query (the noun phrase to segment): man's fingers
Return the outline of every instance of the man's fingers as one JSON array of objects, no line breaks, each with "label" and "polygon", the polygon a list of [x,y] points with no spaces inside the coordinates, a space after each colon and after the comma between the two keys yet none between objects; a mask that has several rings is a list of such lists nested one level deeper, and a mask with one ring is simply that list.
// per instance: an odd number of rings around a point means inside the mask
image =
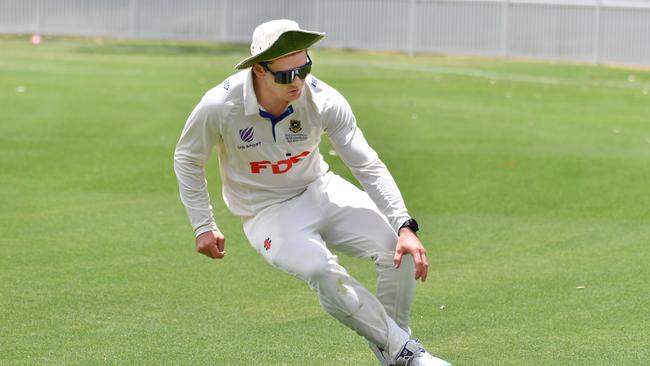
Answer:
[{"label": "man's fingers", "polygon": [[211,258],[215,259],[219,258],[223,258],[224,254],[218,250],[216,243],[210,243],[205,245],[204,245],[200,251],[203,254]]},{"label": "man's fingers", "polygon": [[209,257],[212,257],[212,253],[209,244],[201,244],[197,246],[197,252]]},{"label": "man's fingers", "polygon": [[418,250],[413,253],[414,262],[415,266],[415,280],[421,279],[422,282],[425,282],[427,277],[428,271],[428,262],[425,250]]},{"label": "man's fingers", "polygon": [[423,264],[423,269],[421,273],[421,276],[422,282],[425,282],[427,277],[428,269],[428,261],[426,255],[427,254],[423,251],[421,255]]},{"label": "man's fingers", "polygon": [[197,247],[197,252],[198,252],[211,258],[218,259],[225,257],[225,251],[223,251],[223,242],[221,246],[222,249],[219,248],[217,243],[209,243],[199,244]]},{"label": "man's fingers", "polygon": [[216,245],[219,252],[223,253],[225,248],[225,238],[221,237],[217,237],[217,240]]},{"label": "man's fingers", "polygon": [[210,252],[210,257],[215,259],[219,259],[223,258],[225,254],[224,249],[224,237],[220,237],[216,236],[212,241],[207,244],[209,252]]},{"label": "man's fingers", "polygon": [[403,255],[401,251],[402,250],[397,250],[394,257],[394,266],[395,268],[399,268],[401,264],[402,256]]},{"label": "man's fingers", "polygon": [[215,259],[220,259],[224,257],[225,253],[224,251],[220,250],[219,249],[217,245],[211,245],[211,257]]},{"label": "man's fingers", "polygon": [[201,244],[197,244],[196,248],[197,252],[207,256],[211,256],[209,245],[204,243],[199,243]]},{"label": "man's fingers", "polygon": [[415,280],[421,279],[420,278],[422,274],[423,264],[421,254],[419,251],[416,251],[412,254],[415,266]]},{"label": "man's fingers", "polygon": [[209,231],[201,234],[197,237],[196,242],[196,248],[197,252],[214,259],[219,259],[225,257],[225,239],[222,233],[218,231]]}]

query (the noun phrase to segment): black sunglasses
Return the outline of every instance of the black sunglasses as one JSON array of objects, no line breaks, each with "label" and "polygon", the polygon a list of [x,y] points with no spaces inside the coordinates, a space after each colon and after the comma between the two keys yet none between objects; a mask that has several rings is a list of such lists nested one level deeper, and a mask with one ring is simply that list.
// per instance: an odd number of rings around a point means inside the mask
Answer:
[{"label": "black sunglasses", "polygon": [[304,80],[311,70],[312,61],[307,53],[308,62],[300,67],[291,70],[281,71],[272,71],[268,66],[268,62],[260,62],[260,65],[267,71],[271,73],[274,77],[275,82],[279,84],[290,84],[296,76]]}]

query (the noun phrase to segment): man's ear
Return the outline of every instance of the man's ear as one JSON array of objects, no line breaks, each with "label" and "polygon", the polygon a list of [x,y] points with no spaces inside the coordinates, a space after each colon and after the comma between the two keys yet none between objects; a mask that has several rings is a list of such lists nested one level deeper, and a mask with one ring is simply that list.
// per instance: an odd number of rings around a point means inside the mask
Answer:
[{"label": "man's ear", "polygon": [[263,67],[259,64],[255,64],[252,66],[253,72],[257,77],[261,77],[264,75],[265,71]]}]

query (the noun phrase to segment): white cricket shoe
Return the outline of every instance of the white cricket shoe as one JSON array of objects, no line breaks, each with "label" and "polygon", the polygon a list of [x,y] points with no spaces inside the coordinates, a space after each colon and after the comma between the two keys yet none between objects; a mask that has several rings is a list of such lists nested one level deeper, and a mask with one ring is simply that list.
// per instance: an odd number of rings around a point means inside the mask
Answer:
[{"label": "white cricket shoe", "polygon": [[418,339],[413,340],[409,340],[404,346],[397,359],[393,363],[394,365],[407,366],[452,366],[450,363],[434,356],[427,352],[421,344]]}]

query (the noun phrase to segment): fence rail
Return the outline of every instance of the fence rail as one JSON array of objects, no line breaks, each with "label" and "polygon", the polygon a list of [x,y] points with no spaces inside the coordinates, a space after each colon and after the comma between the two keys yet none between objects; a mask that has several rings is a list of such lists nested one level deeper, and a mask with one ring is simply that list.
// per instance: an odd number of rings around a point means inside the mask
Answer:
[{"label": "fence rail", "polygon": [[325,31],[328,35],[322,43],[324,47],[387,50],[415,53],[424,52],[533,58],[603,63],[650,64],[650,2],[631,1],[581,0],[550,1],[532,0],[277,0],[271,3],[265,0],[95,0],[0,0],[0,33],[34,33],[48,35],[109,36],[113,37],[198,40],[248,43],[253,29],[258,24],[269,19],[288,18],[297,20],[303,27]]}]

